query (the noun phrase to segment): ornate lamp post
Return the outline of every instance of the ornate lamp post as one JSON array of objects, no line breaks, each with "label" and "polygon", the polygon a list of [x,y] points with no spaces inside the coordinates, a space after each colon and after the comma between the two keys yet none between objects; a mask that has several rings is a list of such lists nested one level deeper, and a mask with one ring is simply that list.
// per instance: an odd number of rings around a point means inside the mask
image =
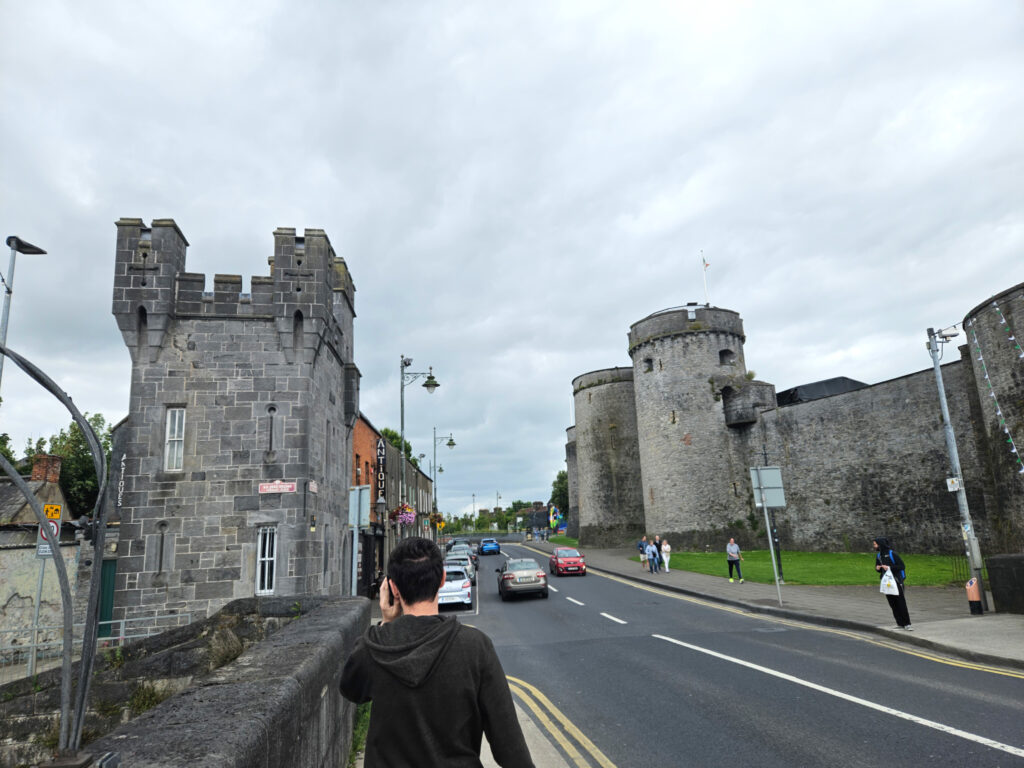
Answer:
[{"label": "ornate lamp post", "polygon": [[434,495],[433,505],[435,512],[438,508],[437,499],[437,473],[444,470],[438,467],[437,460],[437,445],[442,441],[450,449],[454,448],[456,444],[451,433],[447,436],[437,437],[436,431],[436,425],[433,428],[433,466],[434,472],[432,480]]},{"label": "ornate lamp post", "polygon": [[432,367],[428,368],[428,372],[411,372],[406,370],[412,363],[412,359],[401,355],[400,360],[400,444],[399,448],[401,468],[400,477],[399,502],[400,506],[405,500],[406,487],[405,480],[405,468],[406,464],[405,451],[404,427],[405,401],[404,392],[406,384],[412,382],[421,377],[425,376],[426,380],[422,386],[431,394],[440,386],[432,373]]},{"label": "ornate lamp post", "polygon": [[[13,292],[14,276],[17,253],[36,255],[46,254],[45,250],[12,235],[6,238],[6,243],[10,248],[10,255],[9,268],[6,277],[0,276],[4,289],[4,297],[2,313],[2,320],[0,320],[0,345],[6,346],[9,313]],[[0,378],[2,380],[3,366],[6,355],[0,355]]]}]

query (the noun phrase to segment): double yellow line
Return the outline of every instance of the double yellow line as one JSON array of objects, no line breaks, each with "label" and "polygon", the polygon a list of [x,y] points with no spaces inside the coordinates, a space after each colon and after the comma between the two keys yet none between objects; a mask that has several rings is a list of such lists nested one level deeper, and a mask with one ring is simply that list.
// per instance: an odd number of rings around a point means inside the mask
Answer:
[{"label": "double yellow line", "polygon": [[[511,676],[507,676],[511,691],[533,714],[538,724],[547,731],[577,768],[593,768],[598,765],[602,768],[617,768],[614,764],[537,688],[522,680]],[[587,758],[580,752],[587,752]]]}]

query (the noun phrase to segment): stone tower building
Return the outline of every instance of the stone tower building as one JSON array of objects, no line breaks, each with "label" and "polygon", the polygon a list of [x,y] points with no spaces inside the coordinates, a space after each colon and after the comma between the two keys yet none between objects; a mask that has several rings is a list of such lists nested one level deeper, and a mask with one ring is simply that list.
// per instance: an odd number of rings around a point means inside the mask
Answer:
[{"label": "stone tower building", "polygon": [[276,229],[270,277],[252,277],[251,293],[243,293],[240,275],[214,275],[212,291],[205,291],[205,275],[185,271],[187,241],[173,220],[121,219],[118,223],[112,310],[132,359],[130,413],[114,434],[110,510],[120,520],[113,618],[152,617],[170,614],[208,615],[232,599],[256,595],[347,594],[351,558],[346,539],[351,431],[358,414],[359,373],[353,362],[354,287],[349,272],[322,230]]},{"label": "stone tower building", "polygon": [[744,473],[747,459],[738,456],[736,431],[757,420],[757,405],[774,405],[774,387],[748,380],[744,359],[742,321],[735,311],[695,305],[655,313],[630,326],[629,352],[632,359],[638,433],[644,436],[639,446],[646,525],[652,532],[671,532],[683,547],[697,542],[678,539],[688,532],[726,525],[731,521],[747,516],[749,494],[732,480]]},{"label": "stone tower building", "polygon": [[573,506],[573,491],[575,486],[579,516],[579,538],[591,546],[611,546],[640,535],[643,529],[643,501],[641,497],[640,466],[638,453],[637,420],[633,388],[633,371],[627,368],[611,368],[580,375],[573,380],[574,406],[576,416],[575,441],[576,471],[572,474],[587,481],[577,485],[575,481],[570,488],[570,510]]}]

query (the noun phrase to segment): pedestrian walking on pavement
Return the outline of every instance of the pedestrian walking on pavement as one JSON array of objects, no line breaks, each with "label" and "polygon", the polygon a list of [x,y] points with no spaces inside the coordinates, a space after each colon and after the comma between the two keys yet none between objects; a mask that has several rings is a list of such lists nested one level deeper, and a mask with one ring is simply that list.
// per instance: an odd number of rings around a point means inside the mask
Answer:
[{"label": "pedestrian walking on pavement", "polygon": [[[344,664],[340,681],[340,693],[354,703],[373,702],[373,713],[366,738],[366,764],[446,768],[456,765],[481,765],[479,758],[482,738],[485,734],[496,763],[504,768],[534,768],[503,668],[490,638],[484,633],[438,611],[438,590],[445,580],[445,570],[439,548],[430,540],[415,537],[401,540],[392,551],[378,599],[383,621],[367,629]],[[460,728],[450,728],[452,722],[460,723]]]},{"label": "pedestrian walking on pavement", "polygon": [[736,543],[734,538],[730,538],[726,548],[730,583],[734,583],[733,573],[734,567],[740,583],[744,583],[740,563],[743,559],[739,545]]},{"label": "pedestrian walking on pavement", "polygon": [[896,582],[898,589],[898,595],[885,594],[894,618],[899,628],[910,631],[912,628],[905,596],[905,587],[904,583],[906,575],[904,563],[900,557],[892,548],[887,538],[883,537],[878,537],[873,540],[873,546],[876,551],[876,563],[875,567],[881,581],[887,571],[891,572]]},{"label": "pedestrian walking on pavement", "polygon": [[664,568],[666,573],[670,572],[670,557],[672,549],[667,539],[662,540],[661,549],[661,553],[664,565]]},{"label": "pedestrian walking on pavement", "polygon": [[639,551],[641,568],[644,569],[648,567],[646,549],[648,543],[646,535],[643,535],[637,545]]},{"label": "pedestrian walking on pavement", "polygon": [[645,551],[648,563],[649,571],[652,574],[658,574],[658,565],[660,558],[660,554],[652,542],[648,542]]}]

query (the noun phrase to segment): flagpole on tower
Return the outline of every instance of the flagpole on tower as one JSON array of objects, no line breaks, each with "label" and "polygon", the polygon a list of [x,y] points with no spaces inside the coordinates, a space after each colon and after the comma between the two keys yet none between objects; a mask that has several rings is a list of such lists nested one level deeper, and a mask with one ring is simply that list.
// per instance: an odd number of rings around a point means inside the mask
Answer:
[{"label": "flagpole on tower", "polygon": [[709,264],[704,257],[702,249],[701,252],[702,272],[706,304],[710,307],[710,302],[706,275]]}]

